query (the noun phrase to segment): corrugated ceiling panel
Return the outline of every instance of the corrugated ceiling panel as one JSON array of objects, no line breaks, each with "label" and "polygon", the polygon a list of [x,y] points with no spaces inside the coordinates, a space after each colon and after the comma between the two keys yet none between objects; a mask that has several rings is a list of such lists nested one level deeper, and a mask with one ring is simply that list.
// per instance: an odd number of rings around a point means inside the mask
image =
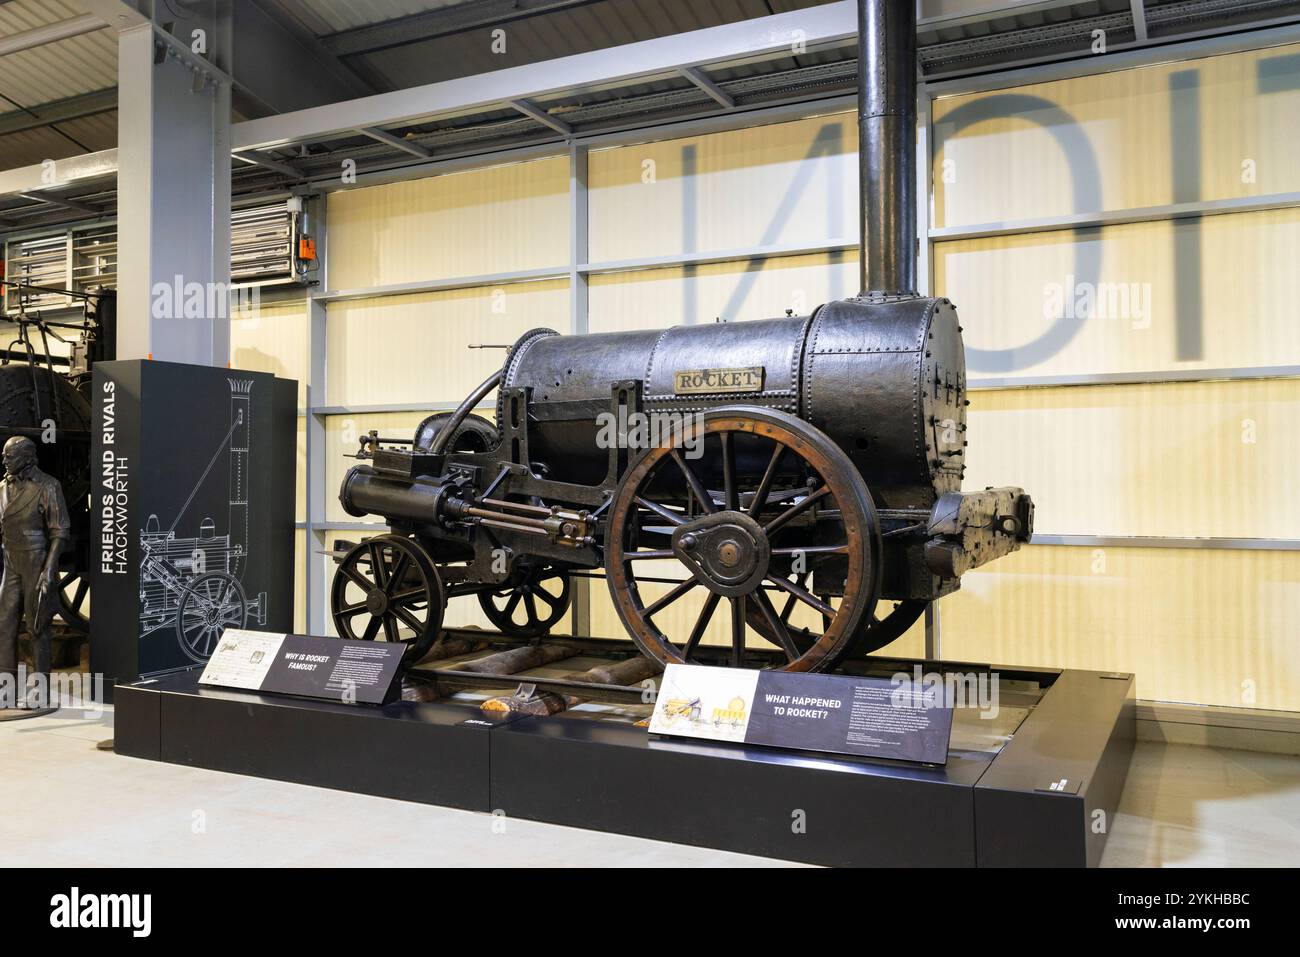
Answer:
[{"label": "corrugated ceiling panel", "polygon": [[69,19],[86,14],[87,10],[83,5],[67,0],[10,0],[0,5],[0,36],[7,37],[36,27]]},{"label": "corrugated ceiling panel", "polygon": [[9,169],[39,164],[47,159],[60,159],[85,152],[66,138],[47,127],[8,135],[0,139],[0,168]]},{"label": "corrugated ceiling panel", "polygon": [[[0,101],[0,112],[32,106],[114,86],[117,81],[117,46],[115,34],[108,30],[102,30],[5,56],[0,58],[0,95],[12,102]],[[14,0],[0,5],[0,36],[11,36],[39,26],[83,15],[87,11],[79,5],[61,0]]]},{"label": "corrugated ceiling panel", "polygon": [[57,129],[40,128],[0,137],[0,169],[11,169],[38,164],[47,159],[58,159],[113,148],[117,145],[116,119],[116,111],[59,124]]},{"label": "corrugated ceiling panel", "polygon": [[95,115],[57,124],[57,129],[71,137],[86,147],[89,152],[111,149],[117,146],[117,110]]},{"label": "corrugated ceiling panel", "polygon": [[327,25],[332,32],[336,32],[399,18],[432,10],[464,4],[472,0],[302,0],[300,5]]}]

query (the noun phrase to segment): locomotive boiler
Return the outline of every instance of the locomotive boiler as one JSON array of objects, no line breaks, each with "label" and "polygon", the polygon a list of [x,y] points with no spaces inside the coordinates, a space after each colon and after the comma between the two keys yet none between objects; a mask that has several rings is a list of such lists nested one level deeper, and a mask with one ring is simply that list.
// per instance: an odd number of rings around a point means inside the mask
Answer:
[{"label": "locomotive boiler", "polygon": [[[859,101],[864,293],[796,317],[570,337],[545,328],[526,333],[507,352],[504,365],[451,412],[429,417],[409,441],[366,435],[339,494],[351,516],[383,515],[391,533],[362,542],[344,555],[332,589],[333,620],[344,637],[406,641],[415,660],[435,641],[447,600],[473,595],[498,629],[521,636],[541,636],[562,620],[573,576],[603,570],[617,614],[640,651],[660,663],[695,661],[745,666],[773,648],[784,671],[826,671],[849,653],[868,654],[900,636],[932,601],[958,588],[961,574],[1016,549],[1032,535],[1033,502],[1019,487],[962,492],[968,399],[961,330],[953,303],[914,292],[915,12],[911,0],[861,0]],[[495,390],[495,423],[472,413]]]}]

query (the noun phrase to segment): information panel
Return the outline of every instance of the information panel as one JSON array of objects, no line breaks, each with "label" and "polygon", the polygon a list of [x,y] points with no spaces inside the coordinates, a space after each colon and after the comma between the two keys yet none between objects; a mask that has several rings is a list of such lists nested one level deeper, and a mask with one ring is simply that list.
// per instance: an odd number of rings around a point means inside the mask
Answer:
[{"label": "information panel", "polygon": [[204,670],[200,684],[331,700],[347,703],[382,704],[390,700],[405,649],[401,643],[357,641],[289,634],[278,634],[229,628],[224,633]]},{"label": "information panel", "polygon": [[947,707],[941,687],[916,686],[907,675],[901,679],[749,670],[672,664],[665,670],[650,727],[652,733],[795,749],[859,755],[931,764],[946,764],[952,721],[952,709]]},{"label": "information panel", "polygon": [[94,609],[91,618],[91,671],[105,674],[106,684],[182,671],[206,663],[226,628],[287,632],[294,627],[294,521],[297,385],[267,373],[147,360],[96,362],[93,377],[93,404],[90,569]]}]

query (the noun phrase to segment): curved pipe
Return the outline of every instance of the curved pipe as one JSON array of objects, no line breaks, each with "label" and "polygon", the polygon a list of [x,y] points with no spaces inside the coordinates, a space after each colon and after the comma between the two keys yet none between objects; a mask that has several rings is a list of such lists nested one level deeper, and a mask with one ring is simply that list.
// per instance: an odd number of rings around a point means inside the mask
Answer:
[{"label": "curved pipe", "polygon": [[489,393],[500,384],[504,370],[498,370],[474,390],[456,409],[434,440],[430,448],[430,453],[439,454],[443,452],[453,436],[468,415],[482,400]]}]

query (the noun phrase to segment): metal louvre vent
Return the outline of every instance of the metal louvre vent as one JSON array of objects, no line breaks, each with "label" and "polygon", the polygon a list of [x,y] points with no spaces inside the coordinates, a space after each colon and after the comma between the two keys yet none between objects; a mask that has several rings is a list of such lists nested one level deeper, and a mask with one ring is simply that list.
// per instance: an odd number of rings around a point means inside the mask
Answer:
[{"label": "metal louvre vent", "polygon": [[295,222],[286,200],[275,203],[232,210],[231,220],[231,279],[233,283],[251,284],[292,279],[295,275]]},{"label": "metal louvre vent", "polygon": [[[12,282],[79,291],[118,288],[118,251],[116,222],[69,229],[57,234],[11,240],[4,244],[5,278]],[[287,199],[233,210],[231,218],[231,284],[250,285],[303,281],[303,274],[298,272],[297,248],[300,224]],[[4,287],[3,314],[12,316],[22,311],[73,307],[76,303],[67,295]]]},{"label": "metal louvre vent", "polygon": [[117,238],[115,225],[98,225],[91,227],[72,231],[72,288],[83,290],[97,287],[112,289],[117,286]]},{"label": "metal louvre vent", "polygon": [[[67,288],[70,259],[70,234],[66,233],[9,242],[5,246],[5,277],[8,281],[53,288]],[[6,285],[4,291],[4,307],[7,314],[15,314],[25,310],[64,307],[72,304],[70,297],[61,294],[19,289]]]}]

